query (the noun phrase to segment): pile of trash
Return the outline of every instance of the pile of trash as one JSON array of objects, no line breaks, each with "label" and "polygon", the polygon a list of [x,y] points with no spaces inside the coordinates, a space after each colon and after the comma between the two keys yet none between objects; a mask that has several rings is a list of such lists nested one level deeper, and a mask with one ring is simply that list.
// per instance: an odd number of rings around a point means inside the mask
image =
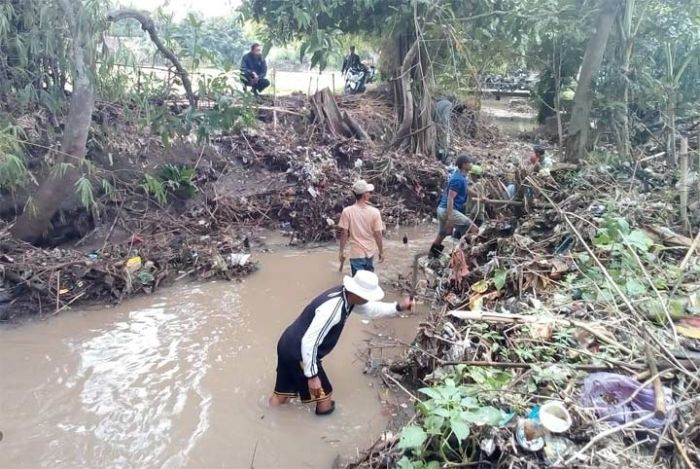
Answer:
[{"label": "pile of trash", "polygon": [[[425,278],[418,283],[418,295],[444,306],[428,315],[404,359],[386,363],[381,372],[407,384],[400,390],[416,403],[416,415],[399,432],[385,434],[359,460],[347,466],[372,468],[487,467],[692,467],[700,461],[700,272],[700,236],[693,239],[680,234],[673,177],[658,176],[653,191],[639,178],[616,166],[597,165],[578,169],[552,163],[537,174],[526,174],[509,161],[493,165],[490,180],[482,184],[482,198],[488,200],[485,219],[478,232],[446,246],[441,258],[420,261]],[[692,218],[694,234],[698,232],[700,219]],[[642,172],[663,175],[650,166]]]},{"label": "pile of trash", "polygon": [[176,279],[192,276],[202,279],[217,278],[233,279],[250,274],[256,267],[246,246],[247,241],[229,235],[219,234],[215,236],[191,233],[183,223],[178,230],[165,220],[161,221],[120,243],[110,243],[100,248],[88,251],[72,248],[44,249],[13,239],[7,230],[0,231],[0,320],[9,320],[29,314],[49,315],[57,314],[77,302],[118,302],[129,296],[141,293],[150,293],[161,285]]},{"label": "pile of trash", "polygon": [[377,145],[350,139],[338,139],[320,135],[310,140],[293,132],[278,131],[254,133],[229,138],[226,144],[231,146],[232,152],[244,166],[256,168],[279,174],[277,190],[265,190],[242,197],[237,194],[217,194],[216,203],[221,213],[238,214],[249,214],[252,219],[266,219],[301,242],[317,242],[335,239],[335,226],[343,207],[355,202],[350,188],[357,179],[365,179],[376,186],[373,202],[381,211],[386,225],[411,225],[419,223],[434,212],[436,200],[442,190],[446,175],[445,167],[435,160],[383,150]]}]

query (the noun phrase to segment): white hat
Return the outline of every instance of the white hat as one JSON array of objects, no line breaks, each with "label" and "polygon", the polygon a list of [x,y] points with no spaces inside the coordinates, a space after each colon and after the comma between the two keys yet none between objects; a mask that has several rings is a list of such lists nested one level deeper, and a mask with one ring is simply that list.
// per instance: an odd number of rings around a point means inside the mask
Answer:
[{"label": "white hat", "polygon": [[361,179],[354,183],[352,188],[353,192],[357,195],[361,195],[365,193],[374,191],[374,185],[367,183],[367,181]]},{"label": "white hat", "polygon": [[343,284],[346,290],[368,301],[379,301],[384,297],[384,293],[379,284],[379,280],[376,274],[369,271],[361,270],[356,272],[355,277],[346,276],[344,277]]}]

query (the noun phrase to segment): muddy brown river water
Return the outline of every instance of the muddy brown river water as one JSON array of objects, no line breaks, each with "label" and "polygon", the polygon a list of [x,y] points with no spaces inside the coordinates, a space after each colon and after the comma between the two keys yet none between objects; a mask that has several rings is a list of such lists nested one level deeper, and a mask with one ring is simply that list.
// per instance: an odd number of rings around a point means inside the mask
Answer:
[{"label": "muddy brown river water", "polygon": [[[242,282],[220,282],[181,285],[157,291],[153,296],[135,298],[115,307],[74,310],[50,319],[0,329],[0,464],[4,469],[51,468],[330,468],[337,455],[348,457],[372,443],[388,423],[388,414],[379,397],[383,392],[375,379],[363,374],[364,364],[357,354],[364,348],[369,332],[411,341],[420,315],[364,323],[357,317],[351,318],[337,349],[323,362],[333,383],[337,410],[333,416],[319,418],[311,413],[311,408],[296,403],[281,409],[268,409],[266,402],[274,383],[275,345],[280,333],[310,299],[323,290],[341,282],[335,247],[301,252],[279,247],[272,253],[256,255],[262,269]],[[377,267],[381,277],[396,277],[397,273],[409,274],[414,252],[428,248],[433,231],[432,226],[395,231],[388,236],[388,262]],[[401,244],[402,234],[409,233],[409,246]],[[387,299],[396,299],[396,293],[389,293]]]}]

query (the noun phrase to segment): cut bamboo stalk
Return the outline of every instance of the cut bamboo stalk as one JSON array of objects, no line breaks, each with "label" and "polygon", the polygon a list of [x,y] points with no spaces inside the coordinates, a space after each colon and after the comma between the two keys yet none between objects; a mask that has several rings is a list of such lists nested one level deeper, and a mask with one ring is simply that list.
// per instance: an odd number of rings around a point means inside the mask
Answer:
[{"label": "cut bamboo stalk", "polygon": [[276,100],[276,69],[273,69],[272,73],[273,83],[273,127],[276,131],[278,121],[277,117]]},{"label": "cut bamboo stalk", "polygon": [[656,417],[661,418],[665,417],[666,413],[666,407],[664,393],[656,361],[654,357],[650,346],[647,343],[645,349],[647,362],[653,381],[655,396],[655,411]]},{"label": "cut bamboo stalk", "polygon": [[681,137],[680,154],[680,215],[683,226],[685,232],[690,234],[690,225],[688,215],[688,141],[687,137]]},{"label": "cut bamboo stalk", "polygon": [[[550,366],[557,365],[557,363],[549,363],[545,362],[537,363],[533,363],[501,362],[476,361],[440,361],[440,365],[445,366],[451,366],[462,365],[480,367],[488,367],[504,369],[519,368],[545,367]],[[592,372],[593,371],[599,371],[612,370],[618,367],[613,365],[599,364],[570,364],[569,367],[579,370]],[[634,368],[637,366],[630,363],[629,368]]]}]

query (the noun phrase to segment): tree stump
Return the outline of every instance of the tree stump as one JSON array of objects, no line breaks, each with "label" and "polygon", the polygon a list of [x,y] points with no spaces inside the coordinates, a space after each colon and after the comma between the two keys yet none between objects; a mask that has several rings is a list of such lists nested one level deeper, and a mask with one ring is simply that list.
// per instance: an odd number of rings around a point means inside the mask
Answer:
[{"label": "tree stump", "polygon": [[327,87],[310,97],[310,101],[313,117],[313,123],[327,130],[334,136],[338,137],[355,138],[359,140],[369,140],[369,136],[359,123],[345,112],[341,112],[337,105],[333,95]]}]

